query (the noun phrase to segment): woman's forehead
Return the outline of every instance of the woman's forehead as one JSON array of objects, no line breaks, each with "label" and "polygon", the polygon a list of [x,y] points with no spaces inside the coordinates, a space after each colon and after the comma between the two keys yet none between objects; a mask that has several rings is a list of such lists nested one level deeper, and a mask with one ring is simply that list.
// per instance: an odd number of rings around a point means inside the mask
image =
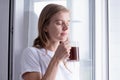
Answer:
[{"label": "woman's forehead", "polygon": [[69,19],[70,18],[69,13],[70,12],[60,12],[56,13],[55,15],[53,15],[51,19],[53,19],[57,21],[65,19]]}]

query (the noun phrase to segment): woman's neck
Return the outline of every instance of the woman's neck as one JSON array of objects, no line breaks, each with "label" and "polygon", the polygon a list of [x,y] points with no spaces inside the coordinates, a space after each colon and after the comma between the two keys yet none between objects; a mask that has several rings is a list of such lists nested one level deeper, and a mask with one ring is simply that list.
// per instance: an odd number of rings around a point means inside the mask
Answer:
[{"label": "woman's neck", "polygon": [[59,42],[50,42],[50,43],[47,47],[48,50],[52,51],[56,51],[57,48],[59,44]]}]

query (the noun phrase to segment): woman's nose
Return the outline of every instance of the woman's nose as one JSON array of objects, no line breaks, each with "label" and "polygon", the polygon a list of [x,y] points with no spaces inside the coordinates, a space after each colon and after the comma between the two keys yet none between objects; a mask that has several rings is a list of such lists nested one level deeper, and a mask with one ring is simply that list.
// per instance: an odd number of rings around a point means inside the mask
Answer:
[{"label": "woman's nose", "polygon": [[68,27],[70,27],[66,24],[63,25],[63,30],[68,30]]}]

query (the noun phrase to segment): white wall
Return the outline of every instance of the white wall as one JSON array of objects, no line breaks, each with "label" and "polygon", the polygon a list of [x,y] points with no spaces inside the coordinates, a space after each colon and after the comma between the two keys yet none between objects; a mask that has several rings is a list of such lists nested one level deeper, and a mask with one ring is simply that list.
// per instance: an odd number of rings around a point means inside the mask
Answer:
[{"label": "white wall", "polygon": [[9,80],[7,79],[8,77],[8,28],[9,24],[8,26],[9,22],[9,0],[0,0],[0,80]]},{"label": "white wall", "polygon": [[109,45],[109,76],[110,80],[120,80],[120,0],[109,0],[109,40],[110,38]]}]

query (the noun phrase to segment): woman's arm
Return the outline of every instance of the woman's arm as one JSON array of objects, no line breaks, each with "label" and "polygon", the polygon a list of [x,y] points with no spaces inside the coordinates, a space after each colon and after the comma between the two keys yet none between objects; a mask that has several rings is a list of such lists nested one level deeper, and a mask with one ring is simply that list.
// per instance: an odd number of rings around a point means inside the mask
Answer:
[{"label": "woman's arm", "polygon": [[53,57],[48,67],[44,76],[43,76],[41,80],[55,80],[56,75],[58,70],[58,68],[60,61],[55,57]]},{"label": "woman's arm", "polygon": [[41,80],[55,80],[56,74],[58,70],[59,63],[62,61],[62,62],[71,55],[69,53],[71,48],[67,40],[66,42],[62,42],[58,47],[55,53],[55,54],[52,59],[47,69],[45,74],[42,78]]},{"label": "woman's arm", "polygon": [[24,80],[41,80],[42,76],[39,72],[27,72],[22,75],[22,76]]}]

